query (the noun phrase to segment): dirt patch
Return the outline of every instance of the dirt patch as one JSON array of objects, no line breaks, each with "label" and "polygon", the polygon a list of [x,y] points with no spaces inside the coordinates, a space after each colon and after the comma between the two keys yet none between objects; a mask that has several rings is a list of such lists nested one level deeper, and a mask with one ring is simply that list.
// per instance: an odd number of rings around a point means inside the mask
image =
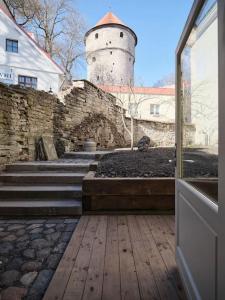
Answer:
[{"label": "dirt patch", "polygon": [[[104,156],[100,161],[96,173],[96,177],[175,177],[175,148],[150,148],[147,152],[131,151],[124,151],[111,153]],[[184,171],[186,177],[214,177],[218,176],[218,163],[216,155],[206,153],[200,149],[187,149],[184,154]]]}]

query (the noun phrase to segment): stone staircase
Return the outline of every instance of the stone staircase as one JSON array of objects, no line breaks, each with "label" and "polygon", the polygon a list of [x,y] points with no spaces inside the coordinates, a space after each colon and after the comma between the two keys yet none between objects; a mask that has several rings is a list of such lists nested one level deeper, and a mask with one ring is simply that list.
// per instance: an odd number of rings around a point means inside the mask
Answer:
[{"label": "stone staircase", "polygon": [[89,170],[90,165],[93,161],[94,157],[86,155],[84,157],[75,155],[72,159],[65,159],[56,161],[44,162],[38,162],[16,163],[10,165],[6,165],[5,171],[0,174],[0,215],[3,216],[11,215],[18,216],[32,216],[55,215],[65,215],[67,216],[82,215],[82,180]]}]

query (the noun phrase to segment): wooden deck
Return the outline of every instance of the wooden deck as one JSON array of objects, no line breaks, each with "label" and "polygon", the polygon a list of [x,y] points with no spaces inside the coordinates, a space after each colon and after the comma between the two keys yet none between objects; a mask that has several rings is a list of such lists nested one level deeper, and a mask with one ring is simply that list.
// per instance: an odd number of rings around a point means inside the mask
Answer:
[{"label": "wooden deck", "polygon": [[175,260],[174,216],[82,216],[63,257],[47,290],[43,299],[46,300],[76,300],[80,299],[93,300],[111,300],[124,299],[131,300],[144,299],[148,300],[155,299],[167,300],[186,299],[185,295],[178,272]]}]

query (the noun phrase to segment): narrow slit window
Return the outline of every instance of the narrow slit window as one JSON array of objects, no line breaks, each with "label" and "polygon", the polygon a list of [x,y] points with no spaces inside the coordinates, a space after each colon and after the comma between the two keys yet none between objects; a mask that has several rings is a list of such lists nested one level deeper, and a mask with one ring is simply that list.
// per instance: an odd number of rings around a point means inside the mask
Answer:
[{"label": "narrow slit window", "polygon": [[95,39],[98,39],[99,35],[97,32],[95,35]]},{"label": "narrow slit window", "polygon": [[122,32],[120,32],[120,37],[123,38],[124,37],[124,33]]}]

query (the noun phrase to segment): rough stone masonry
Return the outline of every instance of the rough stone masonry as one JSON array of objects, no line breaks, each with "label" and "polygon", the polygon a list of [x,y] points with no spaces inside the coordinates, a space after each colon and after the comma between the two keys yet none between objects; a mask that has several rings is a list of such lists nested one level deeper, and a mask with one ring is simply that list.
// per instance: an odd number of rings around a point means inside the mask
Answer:
[{"label": "rough stone masonry", "polygon": [[[35,142],[41,136],[49,136],[53,138],[59,156],[68,151],[80,150],[85,140],[89,138],[94,138],[99,149],[129,146],[130,138],[123,125],[122,115],[125,111],[120,107],[116,105],[116,98],[110,94],[106,93],[87,81],[79,81],[74,83],[74,87],[64,92],[63,98],[60,100],[55,96],[42,91],[21,88],[17,86],[7,86],[0,83],[0,169],[6,164],[17,160],[26,161],[35,159]],[[174,124],[135,120],[134,129],[135,143],[144,135],[149,135],[156,145],[165,146],[173,146],[175,133]],[[190,128],[188,132],[192,133],[194,129]],[[128,126],[130,122],[126,119]]]}]

